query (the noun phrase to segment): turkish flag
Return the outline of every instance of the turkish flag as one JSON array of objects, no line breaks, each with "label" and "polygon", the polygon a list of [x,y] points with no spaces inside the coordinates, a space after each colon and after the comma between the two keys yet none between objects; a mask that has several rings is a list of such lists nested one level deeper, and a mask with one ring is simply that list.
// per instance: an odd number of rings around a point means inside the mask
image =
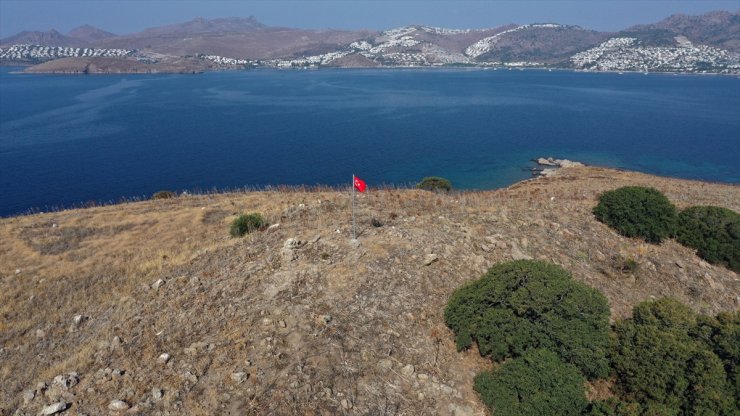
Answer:
[{"label": "turkish flag", "polygon": [[367,188],[367,186],[365,182],[359,178],[355,176],[353,176],[354,186],[354,188],[358,190],[360,192],[364,192]]}]

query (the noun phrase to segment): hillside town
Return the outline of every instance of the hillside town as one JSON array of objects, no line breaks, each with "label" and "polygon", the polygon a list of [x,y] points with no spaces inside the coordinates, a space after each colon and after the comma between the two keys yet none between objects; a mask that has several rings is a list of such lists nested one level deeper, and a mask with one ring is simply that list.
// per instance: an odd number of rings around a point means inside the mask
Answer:
[{"label": "hillside town", "polygon": [[715,72],[730,74],[740,74],[740,56],[714,47],[693,44],[684,37],[676,37],[676,47],[643,46],[635,37],[619,37],[610,39],[596,47],[574,55],[571,59],[573,66],[577,69],[600,71],[638,71],[661,72],[685,72],[692,73]]},{"label": "hillside town", "polygon": [[0,48],[0,61],[12,61],[38,63],[60,58],[77,57],[121,57],[130,56],[133,52],[132,50],[120,49],[80,48],[71,47],[53,46],[27,45],[14,45],[6,49]]}]

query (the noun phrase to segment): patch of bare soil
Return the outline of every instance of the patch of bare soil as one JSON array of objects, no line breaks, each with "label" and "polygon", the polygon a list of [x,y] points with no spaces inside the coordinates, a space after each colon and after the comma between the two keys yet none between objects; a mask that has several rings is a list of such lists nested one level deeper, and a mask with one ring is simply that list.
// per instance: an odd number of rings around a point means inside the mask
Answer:
[{"label": "patch of bare soil", "polygon": [[[186,197],[36,215],[0,220],[0,414],[33,415],[58,402],[67,414],[98,414],[110,412],[163,415],[247,414],[482,415],[486,412],[472,388],[474,374],[492,365],[475,351],[458,353],[443,320],[443,308],[454,289],[479,276],[494,263],[515,258],[535,258],[555,262],[573,274],[574,278],[602,291],[610,301],[613,319],[624,318],[639,301],[672,295],[703,314],[740,308],[740,282],[735,272],[703,262],[690,250],[670,240],[658,246],[622,237],[594,219],[591,210],[601,192],[629,184],[655,186],[680,207],[710,203],[740,211],[740,187],[680,180],[591,167],[563,168],[554,176],[530,180],[496,191],[437,194],[414,190],[373,190],[358,197],[359,242],[351,242],[349,193],[276,191]],[[228,237],[229,222],[240,212],[261,212],[275,227],[237,239]],[[589,384],[591,397],[608,397],[609,382]]]}]

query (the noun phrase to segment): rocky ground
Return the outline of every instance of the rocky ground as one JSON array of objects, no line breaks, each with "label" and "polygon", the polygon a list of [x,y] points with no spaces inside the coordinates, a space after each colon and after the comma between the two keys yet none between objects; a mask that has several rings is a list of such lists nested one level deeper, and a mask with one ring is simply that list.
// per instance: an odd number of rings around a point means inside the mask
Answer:
[{"label": "rocky ground", "polygon": [[[326,190],[283,190],[196,196],[0,219],[0,414],[152,414],[156,415],[243,414],[484,415],[485,410],[472,389],[473,375],[491,365],[474,351],[456,353],[452,335],[443,322],[443,308],[453,289],[478,276],[496,262],[522,258],[545,259],[561,265],[577,279],[602,291],[610,301],[614,320],[628,315],[632,306],[643,300],[670,295],[707,314],[740,308],[740,281],[734,272],[702,262],[691,250],[669,240],[658,246],[622,237],[594,219],[591,210],[602,191],[633,183],[658,187],[679,207],[709,203],[740,211],[740,187],[664,178],[599,168],[574,166],[500,190],[439,195],[418,190],[371,190],[358,198],[359,242],[350,241],[349,193]],[[240,212],[262,212],[273,226],[238,240],[228,236],[229,222]],[[588,386],[592,397],[609,395],[609,382]]]}]

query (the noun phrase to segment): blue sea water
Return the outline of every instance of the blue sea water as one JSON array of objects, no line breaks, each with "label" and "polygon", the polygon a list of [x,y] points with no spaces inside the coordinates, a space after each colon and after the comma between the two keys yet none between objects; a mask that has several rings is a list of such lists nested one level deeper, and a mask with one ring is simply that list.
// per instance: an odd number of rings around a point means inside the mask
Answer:
[{"label": "blue sea water", "polygon": [[383,183],[410,183],[430,174],[447,177],[459,188],[492,188],[506,186],[531,175],[523,169],[532,157],[551,156],[669,176],[740,183],[740,79],[734,77],[649,74],[580,73],[565,71],[447,70],[344,70],[284,71],[262,70],[181,75],[62,76],[11,74],[12,68],[0,68],[0,216],[40,209],[145,195],[161,190],[191,190],[275,184],[348,184],[354,172],[371,186]]}]

